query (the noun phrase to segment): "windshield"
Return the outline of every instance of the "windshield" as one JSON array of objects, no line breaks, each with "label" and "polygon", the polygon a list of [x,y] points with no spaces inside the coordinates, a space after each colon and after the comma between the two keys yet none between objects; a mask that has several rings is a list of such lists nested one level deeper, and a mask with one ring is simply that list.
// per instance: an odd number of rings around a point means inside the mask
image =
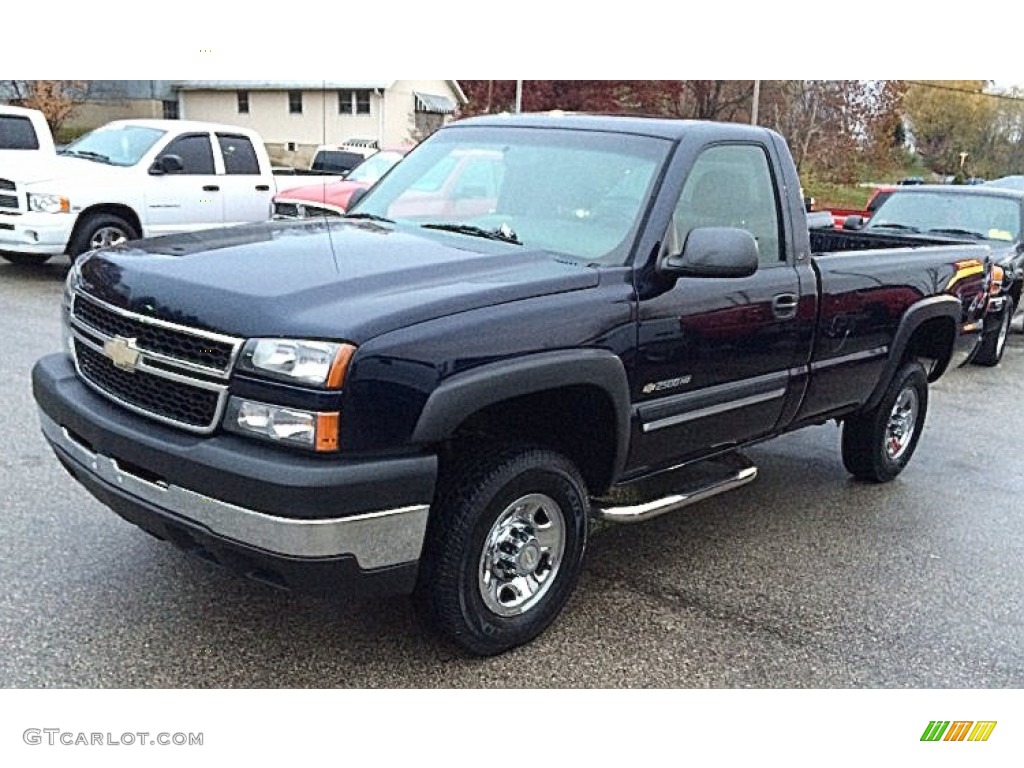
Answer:
[{"label": "windshield", "polygon": [[942,234],[1000,241],[1017,241],[1021,232],[1021,213],[1019,200],[995,196],[936,191],[925,193],[893,193],[876,211],[865,228],[872,230],[898,230],[921,233]]},{"label": "windshield", "polygon": [[546,250],[586,263],[623,264],[657,172],[669,152],[670,142],[650,137],[575,130],[474,126],[441,130],[404,159],[354,208],[358,214],[386,217],[400,226],[416,227],[450,236],[492,236],[521,246]]},{"label": "windshield", "polygon": [[347,176],[346,180],[369,184],[374,184],[404,156],[399,152],[382,151],[372,156],[359,165]]},{"label": "windshield", "polygon": [[131,166],[137,163],[165,132],[155,128],[131,125],[116,124],[99,128],[83,136],[63,150],[61,154],[74,156],[98,162],[121,166]]}]

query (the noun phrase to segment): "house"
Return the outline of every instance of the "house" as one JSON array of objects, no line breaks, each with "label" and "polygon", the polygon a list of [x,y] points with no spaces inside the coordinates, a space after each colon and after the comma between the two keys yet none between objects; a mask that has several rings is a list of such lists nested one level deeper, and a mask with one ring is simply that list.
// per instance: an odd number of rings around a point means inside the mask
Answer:
[{"label": "house", "polygon": [[351,139],[375,140],[381,146],[403,145],[424,138],[450,119],[468,100],[455,80],[362,80],[340,81],[318,80],[264,81],[173,81],[172,88],[177,94],[178,116],[183,119],[204,120],[253,128],[260,133],[274,161],[280,165],[307,166],[317,146],[324,144],[339,144]]}]

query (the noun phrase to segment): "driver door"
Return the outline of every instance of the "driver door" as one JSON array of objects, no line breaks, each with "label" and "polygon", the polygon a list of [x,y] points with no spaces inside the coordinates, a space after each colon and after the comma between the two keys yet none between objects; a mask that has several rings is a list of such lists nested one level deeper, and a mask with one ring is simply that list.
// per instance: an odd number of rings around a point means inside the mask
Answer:
[{"label": "driver door", "polygon": [[157,161],[171,154],[181,158],[184,168],[179,172],[146,176],[147,182],[146,203],[148,236],[198,230],[220,226],[224,223],[224,191],[222,182],[216,171],[212,141],[210,133],[201,132],[181,135],[171,141],[158,155]]}]

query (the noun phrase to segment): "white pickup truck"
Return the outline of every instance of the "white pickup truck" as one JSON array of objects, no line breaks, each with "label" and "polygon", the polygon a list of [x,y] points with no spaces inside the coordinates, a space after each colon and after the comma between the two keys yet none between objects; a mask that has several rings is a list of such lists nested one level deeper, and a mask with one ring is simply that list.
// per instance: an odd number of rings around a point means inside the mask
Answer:
[{"label": "white pickup truck", "polygon": [[67,253],[72,260],[89,250],[137,238],[269,220],[276,186],[266,150],[258,133],[240,127],[178,120],[116,120],[81,137],[51,160],[34,163],[0,163],[0,257],[21,264],[43,263],[52,256]]}]

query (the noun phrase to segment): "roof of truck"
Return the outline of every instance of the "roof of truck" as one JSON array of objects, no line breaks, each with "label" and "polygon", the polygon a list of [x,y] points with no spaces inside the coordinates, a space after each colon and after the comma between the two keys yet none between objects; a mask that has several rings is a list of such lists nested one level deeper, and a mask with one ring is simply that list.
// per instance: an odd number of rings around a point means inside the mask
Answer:
[{"label": "roof of truck", "polygon": [[0,104],[0,110],[3,114],[23,116],[37,115],[42,117],[43,113],[38,110],[7,104]]},{"label": "roof of truck", "polygon": [[985,184],[986,185],[915,185],[897,186],[892,188],[892,193],[901,195],[914,194],[933,194],[938,193],[973,196],[1001,197],[1019,199],[1024,198],[1024,190]]},{"label": "roof of truck", "polygon": [[690,120],[678,120],[650,117],[600,115],[555,111],[534,113],[489,115],[469,118],[450,124],[445,130],[465,126],[490,126],[536,128],[554,128],[624,133],[644,135],[667,139],[676,140],[687,134],[712,133],[716,136],[763,136],[769,129],[745,124]]},{"label": "roof of truck", "polygon": [[220,131],[237,134],[241,133],[256,134],[255,130],[239,126],[202,121],[197,121],[169,119],[130,118],[111,121],[102,127],[127,124],[157,129],[167,131],[173,130],[177,132],[188,131]]}]

